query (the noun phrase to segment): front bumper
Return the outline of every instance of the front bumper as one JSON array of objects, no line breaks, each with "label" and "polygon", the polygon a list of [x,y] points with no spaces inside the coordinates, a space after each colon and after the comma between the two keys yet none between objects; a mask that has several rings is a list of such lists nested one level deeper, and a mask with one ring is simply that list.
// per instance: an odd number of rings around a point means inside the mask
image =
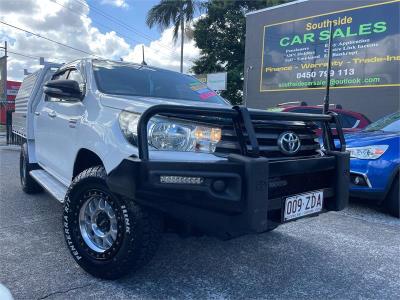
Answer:
[{"label": "front bumper", "polygon": [[[350,196],[355,197],[375,200],[379,204],[384,200],[392,185],[393,180],[398,173],[399,167],[393,160],[382,158],[375,160],[370,160],[350,159],[350,172],[351,176],[350,181]],[[355,184],[354,179],[356,175],[360,175],[364,177],[366,181],[363,181],[359,184]]]},{"label": "front bumper", "polygon": [[[341,210],[348,204],[349,176],[349,157],[347,152],[331,151],[326,156],[309,158],[272,161],[262,157],[255,158],[234,154],[229,156],[227,161],[209,162],[174,162],[150,160],[142,160],[138,158],[127,158],[114,170],[108,175],[108,185],[114,193],[133,199],[140,204],[152,207],[180,220],[184,221],[209,233],[225,238],[232,237],[252,232],[262,232],[274,228],[283,222],[282,214],[283,202],[287,196],[308,191],[324,189],[324,211],[335,210]],[[173,183],[162,183],[161,176],[180,176],[202,178],[201,184]]]}]

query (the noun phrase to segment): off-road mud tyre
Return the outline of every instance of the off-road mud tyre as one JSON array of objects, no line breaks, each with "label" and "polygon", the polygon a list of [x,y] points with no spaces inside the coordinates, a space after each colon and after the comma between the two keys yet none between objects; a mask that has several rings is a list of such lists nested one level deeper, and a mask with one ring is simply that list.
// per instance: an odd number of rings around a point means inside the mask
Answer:
[{"label": "off-road mud tyre", "polygon": [[[163,228],[163,218],[159,213],[138,205],[132,200],[117,196],[110,191],[106,183],[106,172],[102,166],[97,166],[85,170],[75,177],[68,190],[65,198],[63,216],[63,227],[65,239],[69,250],[75,260],[82,268],[93,276],[105,279],[117,279],[144,266],[155,254],[162,236]],[[105,245],[95,241],[99,238],[89,229],[98,225],[87,220],[93,220],[90,207],[87,201],[95,201],[100,198],[97,210],[101,209],[101,201],[105,200],[103,206],[109,211],[111,206],[112,210],[104,215],[112,221],[99,223],[97,229],[104,225],[111,224],[111,227],[104,226],[104,232],[110,232],[114,224],[117,229],[114,240],[107,246],[111,247],[101,252],[92,249],[97,245]],[[86,222],[93,225],[87,227]],[[96,217],[99,218],[100,212]],[[92,240],[89,239],[92,234]]]},{"label": "off-road mud tyre", "polygon": [[30,171],[41,168],[36,164],[29,163],[29,159],[27,145],[25,142],[21,147],[20,156],[19,166],[20,170],[20,181],[22,189],[25,193],[29,194],[33,194],[38,193],[43,191],[43,188],[34,180],[30,174]]}]

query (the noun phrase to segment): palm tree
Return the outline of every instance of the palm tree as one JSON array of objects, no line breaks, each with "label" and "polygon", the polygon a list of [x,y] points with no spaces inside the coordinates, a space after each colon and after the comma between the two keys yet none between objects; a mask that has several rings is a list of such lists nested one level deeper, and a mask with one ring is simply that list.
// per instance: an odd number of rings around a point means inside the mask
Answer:
[{"label": "palm tree", "polygon": [[183,73],[183,51],[184,43],[185,23],[192,22],[197,5],[195,0],[161,0],[160,3],[152,7],[149,11],[147,15],[146,22],[151,29],[154,25],[158,25],[160,30],[165,30],[172,24],[174,28],[173,33],[173,39],[176,43],[178,36],[179,30],[181,30],[181,53],[180,72]]}]

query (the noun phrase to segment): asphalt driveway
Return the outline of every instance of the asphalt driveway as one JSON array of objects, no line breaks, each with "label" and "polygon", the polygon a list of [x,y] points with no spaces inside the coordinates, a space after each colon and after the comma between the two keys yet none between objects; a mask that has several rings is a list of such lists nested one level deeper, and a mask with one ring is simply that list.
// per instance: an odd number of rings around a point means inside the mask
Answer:
[{"label": "asphalt driveway", "polygon": [[66,248],[61,229],[61,205],[44,193],[32,196],[24,194],[19,187],[18,168],[18,152],[0,148],[0,282],[9,288],[16,299],[167,299],[267,299],[358,299],[362,298],[387,299],[400,299],[400,221],[360,204],[353,204],[343,212],[331,212],[320,216],[286,224],[270,233],[246,236],[228,241],[222,241],[209,237],[192,237],[183,239],[174,234],[166,234],[157,255],[148,266],[138,272],[118,281],[105,281],[94,278],[87,274],[76,265]]}]

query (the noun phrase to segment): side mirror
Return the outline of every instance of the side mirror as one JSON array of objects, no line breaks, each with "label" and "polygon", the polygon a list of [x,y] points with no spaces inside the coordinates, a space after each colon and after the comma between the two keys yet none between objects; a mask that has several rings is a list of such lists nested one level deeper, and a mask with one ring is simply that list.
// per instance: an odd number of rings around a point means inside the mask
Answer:
[{"label": "side mirror", "polygon": [[45,94],[50,97],[54,98],[58,98],[69,101],[73,101],[82,100],[83,96],[77,81],[68,79],[64,79],[60,80],[51,80],[45,83],[43,89]]}]

